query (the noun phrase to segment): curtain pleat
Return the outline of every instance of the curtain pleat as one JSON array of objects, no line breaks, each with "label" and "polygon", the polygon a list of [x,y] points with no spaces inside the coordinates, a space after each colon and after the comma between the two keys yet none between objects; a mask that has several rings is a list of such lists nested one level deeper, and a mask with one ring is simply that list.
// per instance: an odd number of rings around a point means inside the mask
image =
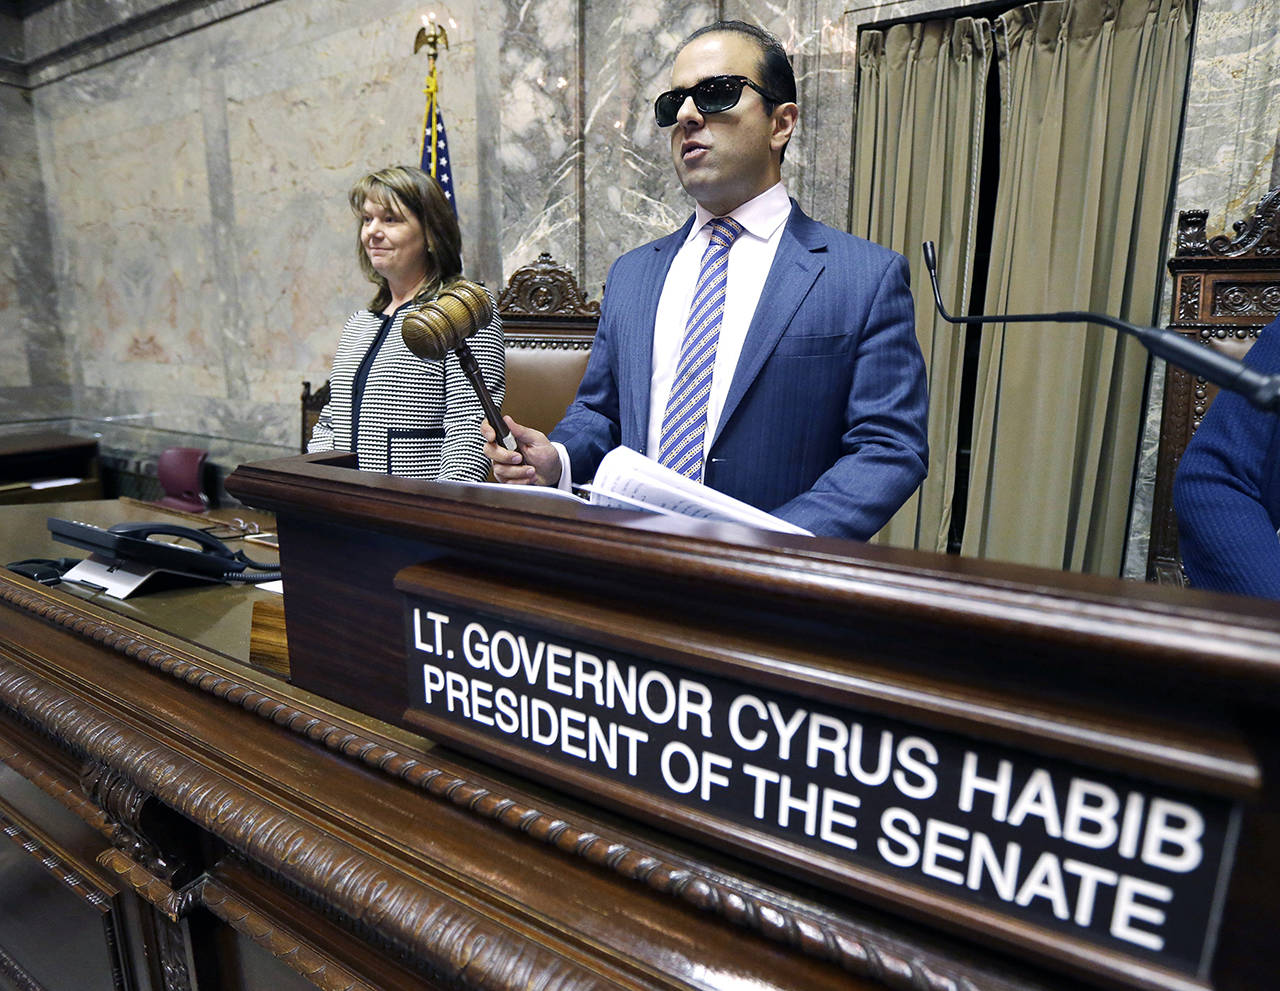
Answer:
[{"label": "curtain pleat", "polygon": [[[985,312],[989,313],[1089,309],[1148,324],[1154,321],[1162,270],[1165,202],[1173,173],[1177,129],[1189,55],[1191,0],[1067,0],[1027,5],[995,20],[996,54],[1004,101],[999,181]],[[992,326],[983,333],[975,405],[972,466],[962,554],[1113,575],[1121,565],[1147,357],[1139,344],[1108,329],[1056,324]]]},{"label": "curtain pleat", "polygon": [[940,244],[939,276],[949,311],[965,311],[972,280],[977,183],[982,154],[986,85],[993,49],[991,22],[967,17],[892,26],[886,31],[868,31],[861,34],[853,179],[853,232],[903,253],[913,265],[917,333],[929,373],[929,474],[921,488],[874,539],[881,544],[946,551],[955,476],[959,403],[965,332],[938,317],[921,257],[921,242],[928,239]]}]

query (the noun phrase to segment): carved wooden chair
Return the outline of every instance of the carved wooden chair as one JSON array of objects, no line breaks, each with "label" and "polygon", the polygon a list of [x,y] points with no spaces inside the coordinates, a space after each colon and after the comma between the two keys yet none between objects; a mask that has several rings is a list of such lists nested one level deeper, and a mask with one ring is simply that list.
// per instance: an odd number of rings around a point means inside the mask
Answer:
[{"label": "carved wooden chair", "polygon": [[498,301],[506,342],[506,396],[502,409],[517,422],[545,433],[555,426],[574,397],[586,366],[599,317],[599,302],[587,302],[573,274],[543,252],[537,261],[514,272]]},{"label": "carved wooden chair", "polygon": [[[1242,358],[1257,338],[1258,331],[1280,314],[1280,186],[1266,194],[1251,217],[1234,224],[1235,236],[1206,237],[1207,210],[1185,211],[1180,213],[1175,254],[1168,264],[1174,279],[1173,320],[1170,327],[1207,347]],[[1182,454],[1216,394],[1217,387],[1171,364],[1166,377],[1159,443],[1147,577],[1162,584],[1186,585],[1177,546],[1177,523],[1172,504],[1172,482]]]},{"label": "carved wooden chair", "polygon": [[301,410],[301,438],[300,453],[306,453],[308,443],[315,426],[323,409],[330,399],[330,386],[328,380],[313,394],[310,381],[302,381],[303,390],[300,398]]}]

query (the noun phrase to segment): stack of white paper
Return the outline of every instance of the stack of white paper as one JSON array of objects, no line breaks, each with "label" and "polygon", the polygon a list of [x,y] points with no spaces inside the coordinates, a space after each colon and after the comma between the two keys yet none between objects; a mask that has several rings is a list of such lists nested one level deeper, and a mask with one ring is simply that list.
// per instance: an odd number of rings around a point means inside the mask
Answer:
[{"label": "stack of white paper", "polygon": [[788,533],[811,535],[809,531],[771,515],[757,508],[694,481],[627,447],[620,447],[611,451],[601,462],[592,483],[581,488],[589,493],[591,504],[617,508],[642,509],[667,514],[736,523]]}]

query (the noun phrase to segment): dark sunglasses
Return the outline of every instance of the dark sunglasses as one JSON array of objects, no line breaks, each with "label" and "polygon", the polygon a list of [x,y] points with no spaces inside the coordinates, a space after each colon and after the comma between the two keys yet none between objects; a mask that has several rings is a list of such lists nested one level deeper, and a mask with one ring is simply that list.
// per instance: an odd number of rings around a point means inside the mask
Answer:
[{"label": "dark sunglasses", "polygon": [[739,102],[744,86],[748,86],[757,92],[770,104],[781,103],[748,78],[740,75],[716,75],[702,80],[692,87],[667,91],[657,97],[654,105],[657,122],[660,127],[666,127],[675,123],[679,112],[686,99],[691,96],[698,111],[703,114],[723,112],[733,108]]}]

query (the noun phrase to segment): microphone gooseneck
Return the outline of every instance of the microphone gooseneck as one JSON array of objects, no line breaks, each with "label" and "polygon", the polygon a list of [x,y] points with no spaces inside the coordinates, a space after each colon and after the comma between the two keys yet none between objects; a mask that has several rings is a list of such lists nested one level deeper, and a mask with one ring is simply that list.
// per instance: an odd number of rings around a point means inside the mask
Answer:
[{"label": "microphone gooseneck", "polygon": [[989,324],[1019,322],[1092,323],[1109,327],[1135,337],[1148,351],[1218,386],[1238,393],[1260,410],[1275,411],[1280,409],[1280,376],[1260,373],[1237,359],[1197,344],[1174,331],[1137,325],[1106,315],[1083,311],[1067,311],[1031,314],[1004,314],[989,316],[954,316],[948,313],[942,301],[937,278],[935,245],[931,240],[922,244],[925,265],[929,275],[936,308],[945,321],[955,324]]},{"label": "microphone gooseneck", "polygon": [[489,325],[493,316],[492,304],[487,292],[478,284],[465,280],[458,280],[439,293],[435,299],[417,311],[409,313],[404,319],[401,332],[403,341],[410,351],[423,360],[442,360],[450,349],[457,354],[461,368],[475,391],[486,416],[500,443],[509,450],[517,450],[517,445],[490,394],[478,364],[466,341],[481,327]]}]

